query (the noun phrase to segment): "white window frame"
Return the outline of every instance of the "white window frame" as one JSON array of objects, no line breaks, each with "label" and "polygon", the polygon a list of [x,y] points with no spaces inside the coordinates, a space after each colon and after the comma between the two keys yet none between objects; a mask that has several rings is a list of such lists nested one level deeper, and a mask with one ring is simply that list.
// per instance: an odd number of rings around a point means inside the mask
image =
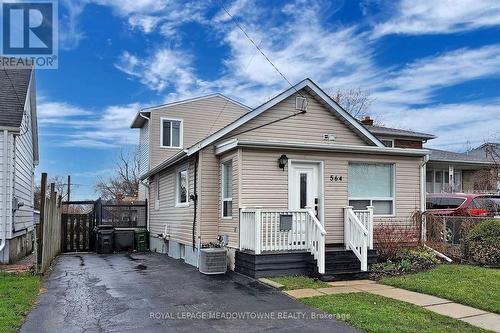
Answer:
[{"label": "white window frame", "polygon": [[[221,162],[221,208],[220,206],[221,212],[221,218],[223,219],[227,219],[229,220],[233,218],[233,206],[231,209],[231,216],[224,216],[224,202],[228,201],[233,202],[233,198],[225,198],[224,195],[224,179],[226,175],[224,169],[224,165],[229,164],[231,164],[231,171],[233,172],[228,179],[228,181],[231,187],[233,186],[233,176],[234,172],[233,167],[233,161],[232,159],[228,159]],[[234,188],[231,189],[234,190]]]},{"label": "white window frame", "polygon": [[154,179],[155,185],[155,199],[154,206],[155,210],[159,210],[160,202],[160,187],[159,174],[156,174]]},{"label": "white window frame", "polygon": [[[176,189],[175,193],[175,206],[178,207],[188,207],[189,205],[189,176],[188,167],[187,165],[177,169],[175,175],[175,185]],[[182,173],[186,173],[186,202],[180,202],[180,177]]]},{"label": "white window frame", "polygon": [[358,201],[368,201],[370,202],[369,206],[373,206],[373,201],[392,201],[392,214],[374,214],[374,216],[379,217],[396,217],[396,164],[392,163],[372,161],[349,161],[348,168],[350,164],[370,164],[374,165],[379,164],[392,165],[392,197],[350,197],[348,194],[348,204],[351,200]]},{"label": "white window frame", "polygon": [[[161,148],[172,149],[182,149],[183,145],[183,121],[182,119],[178,119],[165,117],[161,117],[160,120],[160,146]],[[172,121],[180,122],[179,136],[179,146],[165,146],[163,143],[163,124],[166,120],[167,121],[171,122],[170,139],[170,141],[171,145],[173,141],[172,138],[172,132],[173,134],[172,127]]]}]

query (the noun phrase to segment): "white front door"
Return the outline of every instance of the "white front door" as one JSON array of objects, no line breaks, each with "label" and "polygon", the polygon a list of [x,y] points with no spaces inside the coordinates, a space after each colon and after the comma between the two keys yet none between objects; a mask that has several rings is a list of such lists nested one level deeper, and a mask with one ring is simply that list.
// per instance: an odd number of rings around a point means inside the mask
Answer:
[{"label": "white front door", "polygon": [[321,209],[320,205],[322,196],[320,192],[320,167],[319,163],[291,162],[289,185],[289,209],[303,209],[310,206],[315,212],[319,220],[322,221],[321,214]]}]

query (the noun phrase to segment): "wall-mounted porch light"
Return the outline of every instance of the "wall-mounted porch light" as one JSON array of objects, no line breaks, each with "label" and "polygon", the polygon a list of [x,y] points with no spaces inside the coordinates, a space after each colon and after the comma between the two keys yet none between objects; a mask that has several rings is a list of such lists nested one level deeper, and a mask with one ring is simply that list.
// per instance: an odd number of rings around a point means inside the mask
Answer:
[{"label": "wall-mounted porch light", "polygon": [[278,162],[279,168],[282,168],[284,172],[285,165],[286,166],[288,161],[288,157],[284,154],[283,154],[279,157]]}]

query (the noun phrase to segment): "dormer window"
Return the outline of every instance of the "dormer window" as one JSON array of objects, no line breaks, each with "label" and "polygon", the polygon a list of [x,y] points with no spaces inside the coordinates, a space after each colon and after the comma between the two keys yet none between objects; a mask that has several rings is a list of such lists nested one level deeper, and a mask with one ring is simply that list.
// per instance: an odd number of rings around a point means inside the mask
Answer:
[{"label": "dormer window", "polygon": [[160,139],[161,140],[160,144],[162,148],[182,148],[183,126],[183,121],[178,119],[173,119],[161,118]]}]

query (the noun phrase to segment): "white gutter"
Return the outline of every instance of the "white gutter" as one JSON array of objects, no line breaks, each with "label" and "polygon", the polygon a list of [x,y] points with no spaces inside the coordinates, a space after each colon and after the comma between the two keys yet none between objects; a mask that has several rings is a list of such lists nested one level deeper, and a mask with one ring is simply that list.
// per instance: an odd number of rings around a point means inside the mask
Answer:
[{"label": "white gutter", "polygon": [[2,170],[3,174],[2,176],[3,184],[3,216],[2,220],[3,230],[2,244],[0,246],[0,252],[5,248],[7,239],[7,227],[8,207],[7,209],[8,199],[8,157],[9,151],[8,134],[8,130],[3,130],[3,146],[4,150],[3,155],[4,159],[3,160]]},{"label": "white gutter", "polygon": [[364,153],[386,155],[425,156],[429,154],[429,151],[424,149],[414,149],[392,148],[369,146],[357,146],[333,144],[322,144],[298,142],[281,142],[257,140],[245,140],[233,139],[216,146],[215,154],[218,155],[234,149],[237,147],[260,148],[298,150],[321,151],[343,152],[354,153]]}]

